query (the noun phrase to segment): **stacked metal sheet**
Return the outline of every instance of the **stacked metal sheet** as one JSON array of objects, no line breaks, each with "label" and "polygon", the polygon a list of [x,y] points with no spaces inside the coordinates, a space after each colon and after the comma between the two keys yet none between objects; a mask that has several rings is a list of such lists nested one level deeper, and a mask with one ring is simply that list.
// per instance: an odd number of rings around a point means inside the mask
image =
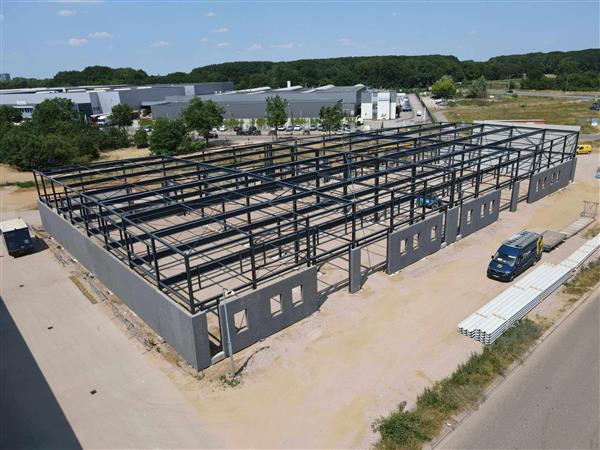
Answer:
[{"label": "stacked metal sheet", "polygon": [[462,334],[488,345],[494,342],[500,335],[528,313],[545,298],[570,278],[573,274],[600,246],[600,234],[588,241],[567,258],[558,264],[544,263],[524,277],[517,283],[504,291],[458,325],[458,331]]}]

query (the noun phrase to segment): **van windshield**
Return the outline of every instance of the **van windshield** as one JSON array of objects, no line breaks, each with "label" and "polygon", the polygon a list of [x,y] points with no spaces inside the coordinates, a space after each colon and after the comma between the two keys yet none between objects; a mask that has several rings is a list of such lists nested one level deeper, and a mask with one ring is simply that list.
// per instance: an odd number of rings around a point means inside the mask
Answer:
[{"label": "van windshield", "polygon": [[494,256],[494,260],[506,264],[510,266],[513,266],[516,260],[516,256],[505,253],[501,251],[498,251]]}]

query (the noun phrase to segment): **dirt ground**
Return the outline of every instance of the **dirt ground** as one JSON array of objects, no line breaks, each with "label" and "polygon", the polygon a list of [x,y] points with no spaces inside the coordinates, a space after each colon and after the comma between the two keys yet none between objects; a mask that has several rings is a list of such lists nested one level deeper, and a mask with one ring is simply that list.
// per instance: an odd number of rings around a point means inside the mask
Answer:
[{"label": "dirt ground", "polygon": [[[567,188],[531,205],[521,203],[516,213],[503,212],[499,221],[486,228],[485,233],[476,233],[392,276],[380,272],[370,276],[360,293],[353,295],[340,291],[330,296],[318,313],[236,355],[236,366],[245,365],[241,386],[216,389],[213,383],[193,384],[178,370],[169,371],[171,378],[195,405],[200,417],[214,429],[223,431],[223,445],[230,447],[291,448],[364,448],[374,443],[377,437],[369,428],[374,419],[391,411],[404,399],[411,405],[424,387],[449,374],[474,351],[481,350],[480,344],[456,333],[458,323],[508,286],[488,279],[484,274],[490,256],[505,237],[524,229],[539,231],[562,228],[577,219],[582,208],[582,200],[599,200],[599,181],[593,177],[600,158],[596,149],[593,154],[579,157],[576,181]],[[543,259],[550,262],[562,260],[583,242],[582,238],[574,237]],[[563,306],[565,300],[558,295],[531,314],[554,318]],[[227,361],[206,371],[208,381],[227,371]],[[333,271],[326,271],[322,278],[334,277]]]},{"label": "dirt ground", "polygon": [[[459,334],[455,329],[458,323],[508,286],[485,278],[485,270],[490,256],[505,238],[523,229],[538,231],[561,228],[578,219],[583,199],[599,201],[599,181],[593,178],[600,161],[597,147],[592,154],[578,157],[576,181],[565,189],[530,205],[521,202],[516,213],[502,212],[499,220],[481,232],[472,235],[391,276],[379,272],[371,275],[359,293],[352,295],[342,290],[331,295],[318,312],[301,322],[235,355],[236,367],[243,367],[240,386],[230,387],[219,382],[219,377],[227,372],[228,362],[224,361],[206,370],[201,383],[156,352],[147,354],[147,360],[171,379],[175,387],[185,396],[196,412],[203,428],[211,429],[211,441],[228,448],[364,448],[374,443],[378,436],[371,431],[372,420],[391,411],[404,399],[410,406],[424,387],[449,374],[473,352],[481,349],[480,343]],[[551,262],[561,260],[581,244],[582,238],[575,236],[542,260]],[[557,297],[535,310],[531,314],[554,317],[563,306],[564,299]],[[18,199],[4,203],[6,188],[2,188],[2,213],[13,215],[18,209],[5,210],[6,205],[17,209]],[[335,281],[341,272],[329,266],[320,278],[322,282]],[[369,249],[374,253],[382,253],[380,247]],[[362,261],[369,261],[366,251]]]}]

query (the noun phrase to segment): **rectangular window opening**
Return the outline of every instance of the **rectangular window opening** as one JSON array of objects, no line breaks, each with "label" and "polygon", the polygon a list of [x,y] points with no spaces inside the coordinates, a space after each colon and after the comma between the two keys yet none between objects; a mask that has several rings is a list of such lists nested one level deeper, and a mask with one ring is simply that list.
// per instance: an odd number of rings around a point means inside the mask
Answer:
[{"label": "rectangular window opening", "polygon": [[234,314],[234,322],[235,332],[238,334],[243,332],[247,330],[248,328],[247,314],[247,310],[245,309]]},{"label": "rectangular window opening", "polygon": [[281,295],[280,294],[276,294],[270,298],[270,308],[271,316],[274,317],[282,313]]},{"label": "rectangular window opening", "polygon": [[412,249],[415,250],[419,248],[420,233],[415,233],[417,234],[413,235],[412,244]]},{"label": "rectangular window opening", "polygon": [[302,285],[301,285],[294,287],[292,290],[292,305],[297,306],[303,303],[303,289]]},{"label": "rectangular window opening", "polygon": [[401,239],[400,242],[400,255],[405,255],[407,252],[407,239]]},{"label": "rectangular window opening", "polygon": [[438,226],[437,225],[433,225],[430,230],[431,230],[430,238],[433,243],[436,239]]},{"label": "rectangular window opening", "polygon": [[468,209],[466,221],[469,226],[472,222],[473,218],[473,210],[471,209],[469,211]]}]

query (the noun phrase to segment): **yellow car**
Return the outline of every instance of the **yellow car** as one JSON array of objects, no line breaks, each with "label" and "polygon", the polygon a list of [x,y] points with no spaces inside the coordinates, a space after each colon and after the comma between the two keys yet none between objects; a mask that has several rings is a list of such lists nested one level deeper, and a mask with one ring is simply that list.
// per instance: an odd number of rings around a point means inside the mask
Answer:
[{"label": "yellow car", "polygon": [[592,148],[591,144],[580,144],[577,146],[576,153],[579,154],[589,154],[592,152]]}]

